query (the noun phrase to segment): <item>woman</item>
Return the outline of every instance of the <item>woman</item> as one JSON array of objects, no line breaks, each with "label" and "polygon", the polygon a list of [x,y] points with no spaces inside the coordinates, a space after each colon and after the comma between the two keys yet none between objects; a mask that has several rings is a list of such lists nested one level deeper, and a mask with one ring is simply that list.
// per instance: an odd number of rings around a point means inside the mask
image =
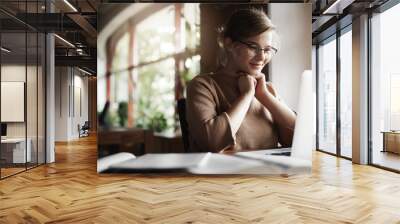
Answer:
[{"label": "woman", "polygon": [[276,91],[271,83],[266,84],[265,75],[260,72],[277,51],[275,27],[263,11],[256,9],[242,9],[233,13],[226,25],[220,32],[220,42],[225,53],[225,61],[216,72],[197,76],[189,83],[187,91],[187,117],[189,128],[190,147],[191,151],[231,152],[272,148],[277,148],[278,142],[283,146],[291,146],[296,116],[283,102],[278,99]]}]

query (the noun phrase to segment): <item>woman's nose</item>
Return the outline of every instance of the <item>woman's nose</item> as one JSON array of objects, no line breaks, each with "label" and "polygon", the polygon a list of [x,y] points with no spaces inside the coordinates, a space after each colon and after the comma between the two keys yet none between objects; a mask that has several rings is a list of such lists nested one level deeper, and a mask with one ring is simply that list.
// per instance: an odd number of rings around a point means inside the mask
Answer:
[{"label": "woman's nose", "polygon": [[257,52],[256,56],[255,56],[257,60],[264,61],[265,61],[265,60],[267,56],[266,52],[265,54],[263,50],[261,50]]}]

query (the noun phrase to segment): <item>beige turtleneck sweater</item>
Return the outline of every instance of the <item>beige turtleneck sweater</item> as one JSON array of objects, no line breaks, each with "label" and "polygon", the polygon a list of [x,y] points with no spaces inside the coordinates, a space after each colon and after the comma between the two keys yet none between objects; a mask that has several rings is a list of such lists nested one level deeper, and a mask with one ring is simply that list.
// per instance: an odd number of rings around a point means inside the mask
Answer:
[{"label": "beige turtleneck sweater", "polygon": [[273,122],[272,116],[266,108],[255,98],[254,98],[246,115],[236,135],[233,135],[227,111],[239,96],[240,92],[238,88],[237,81],[238,77],[229,76],[224,74],[217,74],[212,73],[196,76],[189,84],[187,90],[186,111],[186,115],[189,127],[190,151],[195,152],[218,152],[224,149],[236,151],[251,150],[274,148],[278,147],[278,131]]}]

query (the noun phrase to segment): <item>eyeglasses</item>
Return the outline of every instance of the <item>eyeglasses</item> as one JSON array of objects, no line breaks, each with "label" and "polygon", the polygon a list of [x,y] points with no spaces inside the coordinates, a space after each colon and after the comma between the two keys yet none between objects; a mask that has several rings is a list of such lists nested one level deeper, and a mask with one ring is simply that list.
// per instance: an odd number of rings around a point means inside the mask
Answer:
[{"label": "eyeglasses", "polygon": [[277,49],[271,46],[269,46],[265,48],[261,48],[256,44],[246,42],[239,40],[237,41],[240,43],[246,45],[248,49],[249,49],[253,56],[257,55],[261,52],[263,52],[265,56],[266,55],[270,55],[272,56],[276,54],[277,53]]}]

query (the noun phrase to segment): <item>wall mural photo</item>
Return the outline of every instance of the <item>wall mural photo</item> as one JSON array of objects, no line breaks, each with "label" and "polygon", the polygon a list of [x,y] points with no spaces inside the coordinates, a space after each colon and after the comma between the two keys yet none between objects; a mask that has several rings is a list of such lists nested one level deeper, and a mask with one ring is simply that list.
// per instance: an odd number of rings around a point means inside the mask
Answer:
[{"label": "wall mural photo", "polygon": [[[314,122],[315,100],[311,72],[311,4],[218,4],[180,3],[133,3],[129,4],[102,4],[98,13],[99,28],[98,45],[98,88],[97,99],[98,121],[98,173],[183,173],[202,174],[290,174],[311,172],[311,153],[314,146],[315,132],[308,126]],[[281,14],[290,13],[299,18],[295,22],[287,20]]]}]

